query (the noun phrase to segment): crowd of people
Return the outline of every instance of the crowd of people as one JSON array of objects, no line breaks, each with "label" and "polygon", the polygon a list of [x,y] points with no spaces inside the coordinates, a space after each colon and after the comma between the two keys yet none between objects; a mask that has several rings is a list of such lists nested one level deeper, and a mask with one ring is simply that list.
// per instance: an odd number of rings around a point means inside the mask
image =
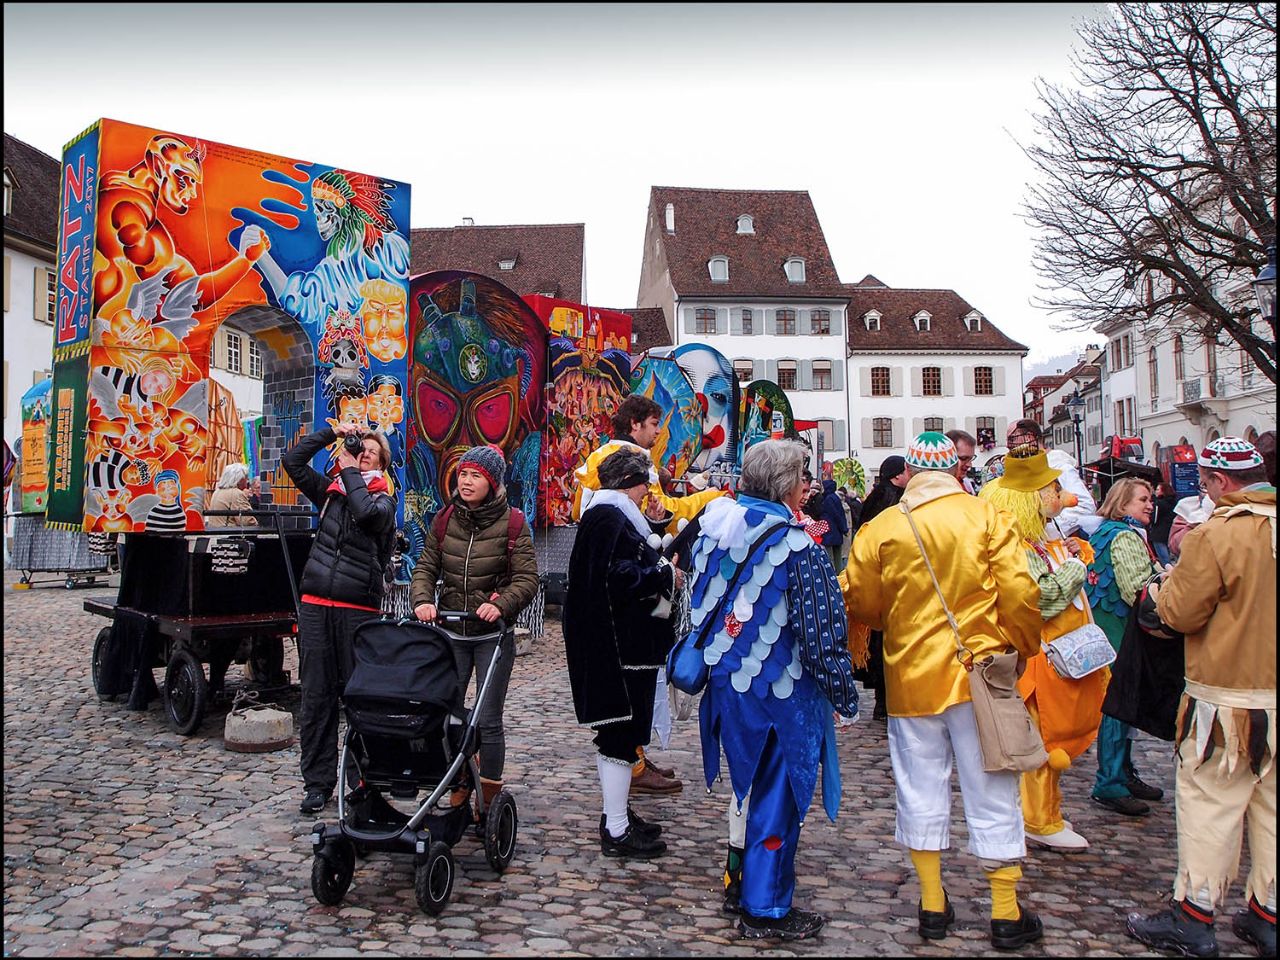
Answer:
[{"label": "crowd of people", "polygon": [[[1275,463],[1240,438],[1215,439],[1199,455],[1201,495],[1181,502],[1133,476],[1113,483],[1099,505],[1070,458],[1045,446],[1033,421],[1013,424],[1002,475],[976,487],[972,436],[926,432],[885,463],[865,501],[808,474],[808,449],[783,439],[758,442],[744,456],[736,492],[670,496],[649,456],[661,412],[651,400],[630,396],[614,415],[615,440],[596,451],[576,476],[578,526],[561,620],[574,715],[593,737],[601,803],[599,846],[606,857],[653,859],[665,854],[664,825],[635,812],[632,794],[677,792],[682,782],[645,756],[671,653],[691,650],[701,669],[700,736],[708,790],[726,760],[730,782],[723,906],[745,939],[803,940],[820,932],[826,918],[793,905],[800,827],[821,781],[823,810],[834,821],[842,795],[837,729],[860,715],[858,681],[874,694],[874,717],[884,721],[896,792],[895,842],[906,850],[921,886],[916,928],[924,940],[945,940],[957,916],[943,877],[943,852],[950,848],[950,773],[958,772],[969,844],[991,888],[990,944],[1006,951],[1040,940],[1045,927],[1018,895],[1027,843],[1068,854],[1090,845],[1065,817],[1061,773],[1098,745],[1092,801],[1120,817],[1148,816],[1164,791],[1140,778],[1131,750],[1136,726],[1112,716],[1107,691],[1141,628],[1158,656],[1185,658],[1185,678],[1158,695],[1176,703],[1177,870],[1169,909],[1126,919],[1128,934],[1146,944],[1192,956],[1217,956],[1213,911],[1227,900],[1247,831],[1252,864],[1234,931],[1266,957],[1275,953]],[[359,457],[340,451],[333,480],[311,472],[306,460],[336,437],[325,429],[301,441],[284,459],[291,478],[323,509],[317,545],[303,574],[301,738],[306,812],[321,810],[334,790],[336,704],[350,661],[351,620],[375,610],[394,523],[393,501],[378,484],[388,456],[374,433]],[[429,622],[443,605],[510,623],[536,592],[537,570],[526,521],[505,502],[502,455],[480,446],[462,457],[450,505],[434,521],[411,587],[415,615]],[[485,801],[503,785],[502,711],[512,658],[505,655],[498,695],[487,704],[479,763]],[[458,655],[462,684],[484,669],[494,650],[475,643]],[[1065,657],[1092,644],[1107,655],[1078,674]],[[688,632],[678,636],[676,609],[684,592],[691,610]]]}]

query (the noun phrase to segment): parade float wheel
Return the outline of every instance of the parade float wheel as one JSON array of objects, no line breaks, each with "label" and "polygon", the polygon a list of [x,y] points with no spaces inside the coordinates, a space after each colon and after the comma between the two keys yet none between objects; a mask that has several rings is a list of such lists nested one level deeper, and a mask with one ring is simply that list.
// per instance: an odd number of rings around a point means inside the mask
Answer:
[{"label": "parade float wheel", "polygon": [[499,873],[503,873],[512,861],[518,829],[518,816],[514,798],[509,791],[503,789],[491,800],[486,816],[484,839],[484,848],[487,860],[492,869]]},{"label": "parade float wheel", "polygon": [[111,632],[111,627],[103,627],[96,636],[93,647],[91,661],[91,675],[95,692],[100,700],[107,701],[114,701],[114,695],[107,695],[102,692],[103,686],[103,676],[107,654],[107,649]]},{"label": "parade float wheel", "polygon": [[354,846],[348,838],[341,837],[326,842],[319,852],[314,856],[311,881],[313,894],[318,902],[327,906],[336,906],[343,900],[353,879],[356,853]]},{"label": "parade float wheel", "polygon": [[448,903],[451,895],[455,871],[455,866],[450,846],[440,841],[434,841],[430,846],[426,854],[415,865],[414,881],[415,895],[419,906],[426,913],[433,916],[440,914]]},{"label": "parade float wheel", "polygon": [[204,716],[208,697],[208,686],[200,661],[188,650],[177,650],[168,663],[165,676],[164,703],[166,715],[173,730],[183,736],[191,735],[199,726]]}]

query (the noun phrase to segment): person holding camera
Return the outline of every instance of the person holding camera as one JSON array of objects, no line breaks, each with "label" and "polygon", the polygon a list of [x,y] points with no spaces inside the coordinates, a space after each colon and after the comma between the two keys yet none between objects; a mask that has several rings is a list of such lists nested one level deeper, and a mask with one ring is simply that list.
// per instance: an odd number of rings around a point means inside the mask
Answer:
[{"label": "person holding camera", "polygon": [[[353,667],[352,637],[358,624],[378,616],[384,591],[384,573],[392,552],[397,506],[383,474],[392,458],[386,435],[348,422],[308,434],[284,455],[282,462],[293,484],[321,510],[315,539],[301,577],[298,634],[299,668],[302,691],[299,736],[304,793],[300,812],[317,814],[330,800],[337,781],[337,742],[339,699]],[[339,437],[343,439],[336,456],[337,476],[331,479],[309,465],[312,458]]]},{"label": "person holding camera", "polygon": [[[411,581],[410,599],[416,618],[428,622],[436,620],[438,609],[472,612],[488,624],[502,618],[509,627],[535,596],[539,585],[536,559],[529,526],[521,511],[509,505],[503,480],[507,466],[499,448],[479,445],[467,451],[458,463],[455,497],[431,522]],[[510,628],[499,638],[455,639],[453,643],[460,683],[465,690],[474,672],[478,686],[483,681],[496,653],[501,655],[478,719],[481,736],[479,755],[480,785],[484,810],[503,787],[505,748],[503,720],[504,705],[515,654],[514,633]],[[470,790],[457,790],[450,798],[455,807],[470,800]],[[488,628],[464,625],[464,634],[476,635],[488,633]],[[437,580],[441,583],[437,604]]]}]

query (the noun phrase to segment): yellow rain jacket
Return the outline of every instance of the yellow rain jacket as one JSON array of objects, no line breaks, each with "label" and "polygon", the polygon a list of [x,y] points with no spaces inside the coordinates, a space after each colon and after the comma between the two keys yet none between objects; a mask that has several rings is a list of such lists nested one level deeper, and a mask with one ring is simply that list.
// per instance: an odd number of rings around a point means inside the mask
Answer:
[{"label": "yellow rain jacket", "polygon": [[[1029,658],[1040,651],[1041,621],[1038,586],[1029,572],[1022,542],[1010,519],[987,501],[968,495],[953,476],[931,470],[911,477],[901,501],[908,505],[967,648],[979,658],[1015,650]],[[905,513],[896,507],[884,511],[860,528],[854,540],[845,578],[845,600],[849,618],[884,632],[884,667],[888,714],[896,716],[938,715],[951,706],[971,699],[967,675],[957,659],[954,638]]]},{"label": "yellow rain jacket", "polygon": [[[611,440],[590,454],[586,462],[575,471],[575,493],[572,511],[573,521],[580,522],[582,512],[592,493],[600,489],[598,470],[600,463],[610,455],[623,449],[632,449],[650,456],[650,452],[636,444],[625,440]],[[668,523],[667,532],[673,535],[679,532],[681,520],[688,521],[698,514],[708,502],[722,495],[724,491],[711,489],[683,497],[672,497],[665,494],[658,483],[656,466],[650,472],[650,492],[672,516]]]}]

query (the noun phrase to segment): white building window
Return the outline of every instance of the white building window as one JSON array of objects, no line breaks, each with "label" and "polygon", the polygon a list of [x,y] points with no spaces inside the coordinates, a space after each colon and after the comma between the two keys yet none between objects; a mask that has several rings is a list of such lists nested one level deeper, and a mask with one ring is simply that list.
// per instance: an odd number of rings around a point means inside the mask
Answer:
[{"label": "white building window", "polygon": [[727,257],[714,257],[708,261],[708,267],[710,278],[712,282],[727,282],[729,279],[729,263]]},{"label": "white building window", "polygon": [[778,335],[796,335],[796,310],[788,308],[781,308],[776,311],[775,318],[776,323],[775,330]]},{"label": "white building window", "polygon": [[784,264],[784,268],[788,281],[792,283],[804,283],[806,279],[805,268],[805,261],[801,258],[793,257],[786,260]]},{"label": "white building window", "polygon": [[45,270],[45,323],[54,324],[56,320],[57,292],[57,284],[58,278],[56,272],[51,270]]},{"label": "white building window", "polygon": [[797,389],[797,363],[793,360],[779,360],[777,366],[777,385],[784,390],[793,390]]},{"label": "white building window", "polygon": [[979,366],[974,368],[974,389],[975,395],[984,396],[990,396],[994,394],[994,381],[993,368],[988,366]]},{"label": "white building window", "polygon": [[886,397],[891,395],[891,380],[889,367],[885,366],[871,368],[870,382],[871,386],[871,395],[875,397]]},{"label": "white building window", "polygon": [[733,361],[734,372],[738,381],[744,383],[748,383],[754,379],[754,362],[750,359],[739,359]]},{"label": "white building window", "polygon": [[872,420],[873,434],[873,447],[880,448],[893,447],[892,418],[878,417]]},{"label": "white building window", "polygon": [[498,266],[501,271],[510,271],[514,269],[516,264],[516,260],[515,256],[510,258],[505,258],[498,261]]},{"label": "white building window", "polygon": [[931,315],[926,311],[919,311],[913,318],[917,331],[923,333],[930,332],[931,326]]},{"label": "white building window", "polygon": [[929,366],[922,369],[922,395],[928,397],[942,397],[942,372],[940,367]]},{"label": "white building window", "polygon": [[742,335],[747,336],[754,335],[754,314],[752,309],[745,307],[742,311]]},{"label": "white building window", "polygon": [[964,320],[967,328],[970,332],[981,332],[982,315],[975,310],[965,316]]},{"label": "white building window", "polygon": [[927,417],[923,419],[923,430],[927,432],[942,432],[944,429],[944,422],[943,418],[937,417]]},{"label": "white building window", "polygon": [[242,372],[242,339],[240,334],[228,331],[226,335],[227,351],[227,368],[229,372],[238,373]]},{"label": "white building window", "polygon": [[9,216],[12,211],[12,198],[14,185],[8,169],[4,169],[4,215]]},{"label": "white building window", "polygon": [[716,312],[714,308],[697,308],[695,311],[695,327],[694,332],[698,335],[713,335],[717,333],[716,320]]},{"label": "white building window", "polygon": [[832,368],[832,362],[828,360],[813,360],[812,365],[812,390],[829,390],[833,389]]},{"label": "white building window", "polygon": [[736,232],[739,234],[754,234],[754,223],[752,215],[744,215],[737,217],[737,227]]},{"label": "white building window", "polygon": [[258,379],[262,379],[263,375],[263,358],[262,349],[259,341],[253,338],[249,338],[248,343],[249,376]]},{"label": "white building window", "polygon": [[864,322],[868,332],[878,332],[880,328],[882,314],[876,311],[869,311],[864,317]]},{"label": "white building window", "polygon": [[810,333],[814,335],[828,335],[831,331],[830,311],[825,309],[813,309],[810,313],[810,324],[811,328]]}]

